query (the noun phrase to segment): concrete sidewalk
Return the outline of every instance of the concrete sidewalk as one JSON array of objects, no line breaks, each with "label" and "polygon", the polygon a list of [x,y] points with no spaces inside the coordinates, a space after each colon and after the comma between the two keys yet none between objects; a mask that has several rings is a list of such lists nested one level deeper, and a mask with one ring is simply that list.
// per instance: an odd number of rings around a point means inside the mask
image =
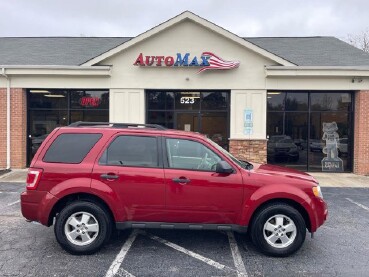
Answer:
[{"label": "concrete sidewalk", "polygon": [[310,176],[311,175],[318,180],[320,185],[323,187],[369,187],[369,176],[364,176],[358,175],[351,173],[331,173],[313,172],[309,172]]},{"label": "concrete sidewalk", "polygon": [[[308,173],[315,177],[319,182],[322,187],[369,187],[369,176],[365,176],[357,175],[350,173],[329,173],[313,172]],[[10,172],[0,176],[0,182],[9,182],[26,183],[27,169],[20,169],[18,170],[13,170]]]},{"label": "concrete sidewalk", "polygon": [[0,182],[8,182],[25,183],[26,181],[28,169],[13,169],[13,170],[0,176]]}]

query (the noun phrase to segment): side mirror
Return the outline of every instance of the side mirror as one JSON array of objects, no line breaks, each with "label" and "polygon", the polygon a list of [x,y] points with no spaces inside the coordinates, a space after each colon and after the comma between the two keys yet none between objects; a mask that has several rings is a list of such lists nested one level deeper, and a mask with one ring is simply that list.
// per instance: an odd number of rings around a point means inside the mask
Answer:
[{"label": "side mirror", "polygon": [[221,161],[216,164],[216,173],[225,173],[230,174],[234,172],[233,168],[225,161]]}]

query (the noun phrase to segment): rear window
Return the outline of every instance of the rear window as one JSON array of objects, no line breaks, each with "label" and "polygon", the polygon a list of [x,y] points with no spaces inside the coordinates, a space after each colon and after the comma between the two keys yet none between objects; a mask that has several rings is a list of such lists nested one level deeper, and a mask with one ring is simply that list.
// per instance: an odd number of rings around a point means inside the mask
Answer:
[{"label": "rear window", "polygon": [[47,151],[43,159],[44,162],[55,163],[65,163],[76,164],[81,163],[84,158],[96,143],[102,136],[102,134],[70,134],[62,134],[58,136]]}]

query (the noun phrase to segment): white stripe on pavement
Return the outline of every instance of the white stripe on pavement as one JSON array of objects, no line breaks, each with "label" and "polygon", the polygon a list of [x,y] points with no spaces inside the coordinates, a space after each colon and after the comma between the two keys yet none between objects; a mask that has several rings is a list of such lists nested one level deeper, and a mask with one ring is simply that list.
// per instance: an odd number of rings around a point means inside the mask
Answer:
[{"label": "white stripe on pavement", "polygon": [[7,204],[7,206],[11,206],[20,202],[20,200],[17,200],[17,201]]},{"label": "white stripe on pavement", "polygon": [[172,248],[178,251],[188,255],[218,269],[219,269],[223,270],[226,266],[215,261],[211,259],[205,257],[201,255],[186,249],[178,245],[161,238],[154,235],[148,234],[147,235],[147,236],[154,240],[164,244],[167,246]]},{"label": "white stripe on pavement", "polygon": [[120,268],[116,275],[116,276],[127,277],[136,277],[136,276],[130,273],[124,269],[122,268]]},{"label": "white stripe on pavement", "polygon": [[[118,271],[125,257],[132,245],[138,234],[137,230],[133,230],[132,232],[122,247],[120,251],[117,255],[114,261],[113,261],[106,274],[105,277],[113,277]],[[122,275],[125,276],[131,276],[129,275]]]},{"label": "white stripe on pavement", "polygon": [[245,277],[248,276],[245,266],[243,262],[241,254],[240,254],[236,239],[235,238],[233,232],[229,231],[227,233],[230,246],[234,262],[234,264],[238,272],[237,273],[238,277],[243,276]]},{"label": "white stripe on pavement", "polygon": [[230,271],[236,272],[238,276],[242,276],[245,277],[248,275],[238,271],[238,269],[235,270],[235,269],[225,265],[219,263],[209,258],[207,258],[203,256],[192,251],[186,249],[178,245],[161,238],[154,235],[148,234],[144,232],[141,233],[145,235],[146,235],[150,238],[176,250],[190,256],[218,269],[222,270],[226,269]]},{"label": "white stripe on pavement", "polygon": [[369,211],[369,208],[364,205],[361,204],[356,202],[349,198],[346,198],[347,200],[354,204],[355,204],[360,207],[368,211]]}]

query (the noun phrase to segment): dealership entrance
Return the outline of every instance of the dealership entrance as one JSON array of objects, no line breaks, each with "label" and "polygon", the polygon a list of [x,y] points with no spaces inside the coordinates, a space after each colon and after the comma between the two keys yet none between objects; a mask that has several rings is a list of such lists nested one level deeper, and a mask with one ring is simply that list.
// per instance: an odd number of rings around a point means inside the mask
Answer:
[{"label": "dealership entrance", "polygon": [[168,91],[160,90],[146,90],[146,105],[147,109],[146,116],[146,123],[159,124],[168,128],[202,133],[228,150],[229,126],[229,96],[230,92],[217,90],[185,91],[172,90]]},{"label": "dealership entrance", "polygon": [[268,138],[267,155],[268,163],[278,164],[305,171],[352,172],[353,142],[353,93],[349,91],[267,91],[267,134]]}]

